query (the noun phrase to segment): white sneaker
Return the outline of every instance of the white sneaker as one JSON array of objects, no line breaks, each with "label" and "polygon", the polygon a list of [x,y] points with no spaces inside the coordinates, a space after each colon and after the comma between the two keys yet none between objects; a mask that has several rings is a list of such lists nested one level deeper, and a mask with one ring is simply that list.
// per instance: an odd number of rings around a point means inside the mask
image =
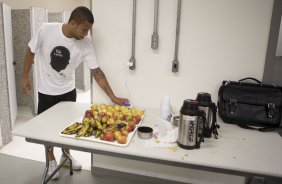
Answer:
[{"label": "white sneaker", "polygon": [[[56,160],[53,160],[49,161],[48,177],[49,176],[50,176],[57,167],[57,163]],[[54,176],[52,177],[53,181],[54,179],[58,179],[59,177],[59,172],[60,171],[56,172]]]},{"label": "white sneaker", "polygon": [[[71,156],[70,157],[72,161],[72,169],[75,170],[81,170],[82,166],[82,164],[80,163]],[[60,165],[66,158],[66,157],[63,153],[60,160]],[[63,165],[66,167],[70,167],[70,162],[68,159],[67,162]]]}]

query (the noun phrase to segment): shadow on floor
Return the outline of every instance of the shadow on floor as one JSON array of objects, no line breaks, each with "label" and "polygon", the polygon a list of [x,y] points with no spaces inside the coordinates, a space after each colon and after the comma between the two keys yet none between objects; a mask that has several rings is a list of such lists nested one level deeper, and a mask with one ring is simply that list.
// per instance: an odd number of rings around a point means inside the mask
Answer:
[{"label": "shadow on floor", "polygon": [[[41,178],[44,170],[45,163],[11,156],[2,154],[0,154],[0,184],[38,184],[41,182]],[[107,184],[111,183],[118,184],[144,184],[144,182],[140,182],[112,176],[100,174],[93,174],[89,171],[82,170],[80,171],[74,171],[74,173],[71,177],[67,168],[60,169],[60,178],[57,180],[53,180],[48,183],[53,184],[94,184],[92,183],[101,184]]]}]

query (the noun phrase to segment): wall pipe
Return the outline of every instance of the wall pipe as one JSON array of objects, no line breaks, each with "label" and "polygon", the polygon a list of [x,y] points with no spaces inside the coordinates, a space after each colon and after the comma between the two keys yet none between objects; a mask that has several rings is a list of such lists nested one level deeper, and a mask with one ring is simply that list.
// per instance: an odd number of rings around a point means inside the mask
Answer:
[{"label": "wall pipe", "polygon": [[132,26],[132,52],[131,57],[129,61],[129,69],[134,70],[136,66],[135,51],[135,45],[136,29],[136,6],[137,0],[133,0],[133,11]]},{"label": "wall pipe", "polygon": [[157,49],[158,47],[158,16],[159,4],[159,0],[155,0],[154,11],[154,28],[153,33],[151,39],[151,48],[153,49]]},{"label": "wall pipe", "polygon": [[172,72],[176,73],[177,71],[178,73],[179,67],[178,55],[179,41],[180,26],[180,22],[181,8],[181,4],[182,0],[178,0],[177,13],[177,20],[176,31],[175,48],[174,59],[172,63]]}]

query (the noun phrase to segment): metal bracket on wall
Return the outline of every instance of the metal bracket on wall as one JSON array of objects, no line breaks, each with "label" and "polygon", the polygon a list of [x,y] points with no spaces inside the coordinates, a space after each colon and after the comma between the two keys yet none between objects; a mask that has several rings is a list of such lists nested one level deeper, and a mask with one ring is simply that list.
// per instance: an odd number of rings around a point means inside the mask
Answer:
[{"label": "metal bracket on wall", "polygon": [[151,48],[153,49],[157,49],[158,47],[158,14],[159,4],[159,0],[155,0],[154,11],[154,28],[153,33],[151,39]]},{"label": "metal bracket on wall", "polygon": [[266,184],[266,178],[261,176],[252,176],[248,182],[246,183],[249,184]]},{"label": "metal bracket on wall", "polygon": [[135,45],[136,29],[136,5],[137,1],[136,3],[137,0],[133,0],[133,12],[132,27],[132,52],[131,57],[128,64],[129,68],[129,69],[134,70],[136,67],[135,50]]},{"label": "metal bracket on wall", "polygon": [[178,54],[179,40],[180,26],[180,22],[181,8],[181,4],[182,0],[178,0],[177,13],[177,18],[176,33],[175,46],[175,50],[174,59],[172,63],[172,72],[176,73],[177,71],[178,73],[179,67]]}]

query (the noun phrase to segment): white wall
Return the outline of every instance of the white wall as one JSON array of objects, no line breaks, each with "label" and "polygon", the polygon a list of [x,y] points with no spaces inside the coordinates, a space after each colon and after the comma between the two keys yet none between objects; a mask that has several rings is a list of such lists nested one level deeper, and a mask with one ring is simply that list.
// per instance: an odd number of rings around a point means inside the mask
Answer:
[{"label": "white wall", "polygon": [[71,12],[75,7],[80,6],[85,6],[89,8],[90,8],[90,0],[58,0],[60,1],[56,0],[3,0],[0,2],[4,2],[8,5],[13,9],[27,9],[31,7],[35,7],[46,8],[48,9],[48,12],[58,12],[67,11]]},{"label": "white wall", "polygon": [[[211,93],[213,101],[217,101],[217,94],[222,80],[237,80],[241,78],[250,76],[262,79],[267,44],[272,10],[273,0],[215,0],[211,1],[207,0],[196,1],[190,0],[182,0],[182,10],[179,53],[180,69],[178,74],[171,73],[171,64],[174,53],[177,0],[160,0],[159,19],[159,49],[155,51],[150,48],[153,25],[154,0],[137,0],[136,60],[137,64],[135,72],[130,70],[125,66],[131,55],[132,0],[92,0],[92,8],[95,18],[93,33],[94,44],[99,64],[107,76],[109,82],[117,96],[130,98],[131,102],[138,106],[159,108],[163,95],[169,95],[174,109],[179,110],[185,98],[195,98],[198,92],[205,91]],[[108,98],[95,83],[94,88],[94,102],[109,102]]]}]

